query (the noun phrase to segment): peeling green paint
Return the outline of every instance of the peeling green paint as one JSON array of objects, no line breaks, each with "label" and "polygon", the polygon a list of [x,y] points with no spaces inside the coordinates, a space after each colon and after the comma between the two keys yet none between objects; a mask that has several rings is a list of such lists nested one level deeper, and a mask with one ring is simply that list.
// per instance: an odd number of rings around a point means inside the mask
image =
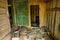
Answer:
[{"label": "peeling green paint", "polygon": [[20,1],[21,0],[17,0],[15,1],[16,9],[16,24],[19,25],[24,26],[28,26],[29,25],[28,16],[28,1],[27,0],[23,1],[22,0]]}]

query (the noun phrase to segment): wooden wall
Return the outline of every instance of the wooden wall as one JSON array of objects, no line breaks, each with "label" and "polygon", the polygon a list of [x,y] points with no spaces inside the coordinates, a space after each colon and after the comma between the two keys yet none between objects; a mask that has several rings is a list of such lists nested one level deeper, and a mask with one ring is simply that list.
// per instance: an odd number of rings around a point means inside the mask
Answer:
[{"label": "wooden wall", "polygon": [[59,24],[60,26],[60,0],[54,0],[52,1],[47,3],[47,26],[49,29],[49,30],[52,34],[54,36],[58,39],[60,40],[60,29],[59,31],[60,27]]},{"label": "wooden wall", "polygon": [[[19,0],[15,2],[15,1],[13,3],[14,4],[14,14],[15,16],[14,16],[14,19],[15,19],[15,24],[16,24],[20,26],[22,25],[23,26],[31,27],[31,14],[30,14],[30,5],[39,5],[39,21],[40,21],[40,25],[39,25],[41,27],[41,26],[46,26],[46,4],[42,0],[28,0],[28,4],[26,0],[27,6],[23,6],[23,4],[20,2],[21,0],[20,1]],[[20,7],[21,7],[20,4],[22,5],[24,9],[25,7],[28,7],[26,8],[28,11],[25,10],[25,12],[22,11]],[[20,15],[20,14],[24,14],[24,16],[26,16],[26,18],[23,17],[23,18],[21,18],[23,15]],[[17,7],[16,5],[18,5]],[[25,13],[27,14],[25,15]],[[19,3],[16,2],[19,2]],[[21,3],[19,4],[19,3]],[[26,19],[26,18],[28,18]],[[17,15],[18,15],[18,16]],[[25,21],[24,21],[25,20]]]},{"label": "wooden wall", "polygon": [[29,20],[29,27],[31,27],[31,18],[30,14],[31,16],[30,11],[30,5],[39,5],[39,20],[40,24],[39,27],[46,26],[46,4],[41,0],[28,0],[28,8]]},{"label": "wooden wall", "polygon": [[5,36],[6,36],[6,33],[7,35],[10,31],[10,25],[9,18],[8,9],[7,0],[0,0],[0,40]]}]

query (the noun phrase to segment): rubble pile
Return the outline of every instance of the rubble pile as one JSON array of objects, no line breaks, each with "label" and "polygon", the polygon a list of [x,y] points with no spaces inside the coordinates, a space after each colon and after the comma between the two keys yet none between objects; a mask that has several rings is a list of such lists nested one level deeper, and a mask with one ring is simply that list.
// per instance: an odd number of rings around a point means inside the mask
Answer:
[{"label": "rubble pile", "polygon": [[43,30],[45,29],[42,28],[33,28],[30,30],[25,29],[27,28],[22,28],[20,34],[20,40],[46,40],[43,38],[47,37],[47,32]]}]

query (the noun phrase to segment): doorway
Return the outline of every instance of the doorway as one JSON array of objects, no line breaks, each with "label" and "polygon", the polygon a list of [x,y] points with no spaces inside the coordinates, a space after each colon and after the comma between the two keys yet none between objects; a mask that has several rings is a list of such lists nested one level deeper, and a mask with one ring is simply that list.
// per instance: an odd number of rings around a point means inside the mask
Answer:
[{"label": "doorway", "polygon": [[39,5],[30,5],[30,9],[31,17],[31,26],[34,27],[39,27]]},{"label": "doorway", "polygon": [[8,4],[8,11],[9,15],[10,25],[12,29],[13,20],[12,22],[13,19],[12,18],[12,9],[11,0],[7,0]]},{"label": "doorway", "polygon": [[9,15],[10,23],[11,29],[12,27],[12,18],[11,7],[8,7]]}]

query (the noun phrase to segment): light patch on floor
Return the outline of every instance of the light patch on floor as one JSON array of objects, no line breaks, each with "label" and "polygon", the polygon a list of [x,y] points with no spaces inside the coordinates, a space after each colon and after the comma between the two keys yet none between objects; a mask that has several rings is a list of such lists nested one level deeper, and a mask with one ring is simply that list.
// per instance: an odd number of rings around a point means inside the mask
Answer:
[{"label": "light patch on floor", "polygon": [[45,40],[45,38],[42,38],[42,40]]},{"label": "light patch on floor", "polygon": [[12,40],[21,40],[18,38],[12,38]]}]

